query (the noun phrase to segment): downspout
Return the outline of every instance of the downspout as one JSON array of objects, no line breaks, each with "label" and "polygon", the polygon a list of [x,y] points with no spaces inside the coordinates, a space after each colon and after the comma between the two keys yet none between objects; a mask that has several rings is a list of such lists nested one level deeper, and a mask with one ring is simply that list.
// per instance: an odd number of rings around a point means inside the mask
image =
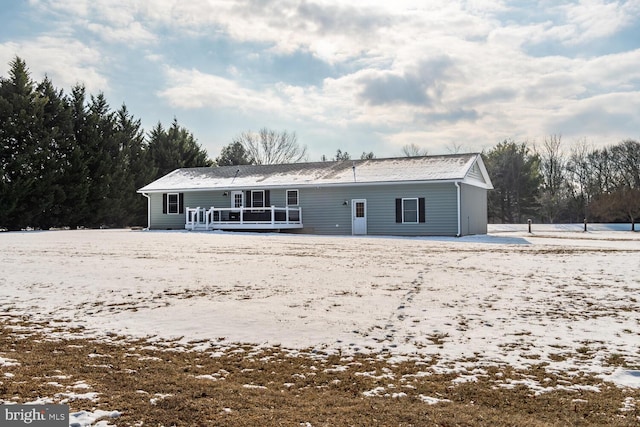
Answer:
[{"label": "downspout", "polygon": [[460,183],[457,181],[454,183],[457,189],[457,225],[458,231],[456,237],[461,237],[461,190]]},{"label": "downspout", "polygon": [[140,193],[145,197],[146,197],[148,201],[147,206],[148,213],[147,215],[148,223],[147,230],[150,230],[151,222],[151,201],[150,196],[146,193]]}]

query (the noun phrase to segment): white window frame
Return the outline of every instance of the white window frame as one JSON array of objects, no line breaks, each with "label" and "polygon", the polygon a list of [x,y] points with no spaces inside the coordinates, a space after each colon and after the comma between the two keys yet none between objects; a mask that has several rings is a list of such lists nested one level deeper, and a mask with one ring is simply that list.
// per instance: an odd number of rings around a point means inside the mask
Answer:
[{"label": "white window frame", "polygon": [[[265,207],[266,209],[265,202],[265,190],[251,190],[251,202],[252,212],[264,212]],[[256,194],[261,192],[262,196],[262,206],[256,206],[255,203],[255,194]]]},{"label": "white window frame", "polygon": [[[291,190],[286,190],[286,206],[299,206],[299,190],[295,189]],[[290,204],[289,201],[289,193],[295,193],[296,204]]]},{"label": "white window frame", "polygon": [[[166,211],[168,215],[179,215],[180,207],[180,194],[178,193],[167,193],[167,202]],[[172,205],[171,200],[172,196],[175,196],[175,211],[172,211],[171,207]]]},{"label": "white window frame", "polygon": [[[420,219],[420,214],[419,199],[417,198],[402,198],[402,223],[405,224],[418,224]],[[415,221],[407,221],[405,218],[405,211],[406,213],[405,205],[405,201],[414,201],[415,203]]]}]

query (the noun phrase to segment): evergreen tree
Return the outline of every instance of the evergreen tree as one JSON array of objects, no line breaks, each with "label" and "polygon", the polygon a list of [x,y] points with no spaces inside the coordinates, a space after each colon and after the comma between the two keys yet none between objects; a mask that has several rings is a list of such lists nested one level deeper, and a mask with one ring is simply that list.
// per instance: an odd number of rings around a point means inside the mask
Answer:
[{"label": "evergreen tree", "polygon": [[103,94],[87,97],[85,88],[79,85],[72,88],[71,95],[66,97],[46,76],[38,85],[32,81],[24,61],[17,56],[11,63],[8,78],[0,77],[0,227],[18,229],[30,226],[44,228],[55,226],[116,226],[144,224],[146,220],[146,200],[135,191],[157,177],[180,167],[210,166],[212,162],[190,132],[178,125],[176,119],[166,132],[159,123],[153,130],[147,145],[140,122],[132,116],[124,105],[116,112],[112,112]]},{"label": "evergreen tree", "polygon": [[148,147],[151,164],[156,170],[155,177],[161,177],[178,168],[201,167],[211,166],[214,162],[209,159],[207,153],[197,142],[191,133],[178,125],[177,119],[174,119],[171,127],[165,131],[160,122],[153,128],[149,135],[149,143]]},{"label": "evergreen tree", "polygon": [[29,226],[39,226],[46,211],[50,208],[53,198],[49,192],[48,160],[50,156],[47,137],[44,133],[43,113],[46,100],[36,91],[24,61],[17,56],[10,64],[9,78],[0,80],[0,165],[1,169],[0,186],[0,224],[11,229],[17,229]]},{"label": "evergreen tree", "polygon": [[526,145],[505,140],[484,155],[485,164],[495,189],[488,194],[488,203],[489,217],[492,222],[513,223],[524,222],[530,216],[536,215],[537,207],[536,201],[541,183],[539,160],[538,156],[530,153]]},{"label": "evergreen tree", "polygon": [[234,141],[222,149],[218,158],[216,158],[215,162],[218,166],[222,166],[245,165],[250,164],[250,159],[249,161],[248,154],[243,145],[240,141]]},{"label": "evergreen tree", "polygon": [[52,226],[77,225],[69,222],[78,206],[85,202],[86,192],[81,189],[82,181],[86,175],[86,171],[80,149],[76,142],[73,128],[72,109],[68,99],[64,96],[63,92],[56,90],[49,79],[45,78],[43,82],[39,84],[37,90],[46,101],[43,113],[43,138],[42,143],[47,145],[49,156],[46,173],[51,204],[45,208],[43,217],[39,225],[45,228]]},{"label": "evergreen tree", "polygon": [[88,197],[91,186],[91,179],[89,173],[89,162],[87,150],[89,136],[87,127],[88,119],[88,110],[86,104],[86,91],[84,86],[77,85],[72,88],[71,95],[69,102],[71,110],[71,125],[74,133],[75,145],[70,162],[69,178],[73,184],[73,188],[67,196],[65,207],[67,214],[67,218],[66,222],[70,227],[85,226],[90,226],[88,220],[91,214],[91,209],[88,204]]},{"label": "evergreen tree", "polygon": [[118,225],[141,225],[145,223],[147,206],[146,199],[136,193],[137,189],[145,185],[153,179],[153,169],[148,163],[147,148],[140,120],[135,120],[129,113],[124,103],[121,108],[116,114],[116,132],[115,136],[118,147],[118,155],[115,163],[116,167],[113,173],[112,187],[113,193],[113,204],[111,212],[111,223]]},{"label": "evergreen tree", "polygon": [[85,216],[85,224],[92,227],[107,225],[113,225],[110,212],[114,197],[118,198],[117,189],[113,188],[114,173],[118,154],[118,145],[115,135],[116,131],[114,114],[109,111],[109,106],[103,94],[96,96],[91,96],[84,119],[84,125],[76,136],[79,144],[83,151],[88,171],[88,181],[89,185],[87,197],[87,203],[88,211]]}]

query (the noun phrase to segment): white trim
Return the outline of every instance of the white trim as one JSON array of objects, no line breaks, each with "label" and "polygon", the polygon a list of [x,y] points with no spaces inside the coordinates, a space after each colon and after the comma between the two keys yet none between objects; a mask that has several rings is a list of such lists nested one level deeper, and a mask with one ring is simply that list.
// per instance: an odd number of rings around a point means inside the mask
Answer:
[{"label": "white trim", "polygon": [[[475,159],[471,166],[468,170],[464,177],[463,182],[466,184],[475,186],[490,190],[494,188],[485,165],[484,164],[481,154],[477,154]],[[474,164],[478,166],[481,174],[483,178],[484,182],[481,182],[468,176],[469,172],[473,169]]]},{"label": "white trim", "polygon": [[[166,214],[169,215],[179,215],[180,213],[180,193],[178,192],[170,192],[172,193],[167,193],[167,199]],[[171,212],[169,206],[170,208],[171,203],[170,202],[170,197],[172,196],[176,196],[176,202],[175,207],[176,205],[176,210],[175,212]]]},{"label": "white trim", "polygon": [[[299,206],[300,202],[299,197],[299,190],[297,189],[287,189],[285,192],[285,202],[286,206]],[[295,192],[296,194],[296,202],[298,203],[293,204],[289,204],[289,192]]]},{"label": "white trim", "polygon": [[[445,180],[432,180],[410,181],[395,181],[373,182],[346,183],[330,184],[302,184],[297,187],[302,188],[312,188],[316,189],[327,188],[375,186],[402,185],[414,185],[437,184],[465,183],[469,185],[486,189],[493,189],[485,184],[475,180],[465,179],[447,179]],[[140,193],[144,192],[149,193],[166,193],[169,191],[174,192],[178,191],[183,192],[218,191],[233,191],[242,188],[246,188],[246,186],[238,187],[217,187],[195,188],[189,188],[154,190],[148,190],[142,189],[137,191]],[[252,188],[261,188],[265,190],[273,190],[286,189],[290,188],[290,184],[267,186],[262,187],[251,183]]]},{"label": "white trim", "polygon": [[459,182],[455,182],[455,185],[457,189],[457,227],[458,229],[456,237],[461,237],[462,233],[461,232],[461,187]]},{"label": "white trim", "polygon": [[[420,209],[419,198],[402,198],[401,204],[402,212],[402,224],[419,224],[420,218]],[[405,201],[409,201],[407,200],[414,200],[416,204],[416,220],[415,222],[411,221],[406,221],[405,218]]]},{"label": "white trim", "polygon": [[[368,235],[367,205],[367,199],[352,199],[350,203],[351,205],[352,225],[351,223],[352,235]],[[363,233],[355,233],[355,225],[357,220],[364,222],[364,228]],[[356,217],[356,211],[358,203],[363,203],[364,207],[364,217]]]},{"label": "white trim", "polygon": [[[243,208],[245,204],[245,196],[243,191],[239,190],[235,190],[230,192],[231,203],[230,207],[233,208]],[[238,206],[235,205],[236,197],[239,194],[241,197],[241,204],[242,205]]]},{"label": "white trim", "polygon": [[146,193],[141,193],[143,196],[147,198],[147,220],[148,224],[147,226],[147,230],[150,230],[151,228],[151,197]]},{"label": "white trim", "polygon": [[[263,209],[267,207],[266,205],[265,196],[265,190],[250,190],[251,192],[251,206],[246,206],[249,208],[256,208]],[[262,193],[262,206],[256,206],[255,203],[256,198],[252,196],[256,193]]]}]

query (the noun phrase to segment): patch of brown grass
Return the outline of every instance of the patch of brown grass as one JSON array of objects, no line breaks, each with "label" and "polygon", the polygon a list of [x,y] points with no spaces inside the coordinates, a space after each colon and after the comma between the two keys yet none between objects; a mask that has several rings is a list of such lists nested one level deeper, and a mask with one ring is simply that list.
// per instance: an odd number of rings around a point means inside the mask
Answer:
[{"label": "patch of brown grass", "polygon": [[[455,383],[458,373],[436,374],[430,368],[436,360],[395,362],[377,355],[342,356],[290,351],[277,347],[268,348],[203,341],[185,347],[177,342],[153,342],[112,337],[101,340],[81,338],[53,338],[56,334],[37,332],[37,326],[0,321],[0,356],[16,360],[21,365],[0,367],[0,400],[22,403],[47,396],[58,402],[81,381],[89,385],[91,390],[99,393],[97,401],[69,400],[71,411],[102,409],[122,412],[121,418],[110,422],[120,425],[171,426],[297,426],[301,425],[324,426],[554,426],[637,426],[640,421],[639,410],[621,411],[625,398],[640,402],[639,390],[623,390],[586,375],[563,376],[549,373],[542,365],[520,372],[509,367],[486,367],[473,373],[473,380]],[[550,390],[538,395],[524,381],[532,381]],[[442,399],[441,403],[430,405],[423,401],[424,396]],[[379,388],[378,397],[366,397],[363,393]],[[567,388],[577,385],[584,387],[573,391]],[[66,336],[72,336],[70,331],[61,329]],[[599,393],[587,386],[598,386]]]}]

